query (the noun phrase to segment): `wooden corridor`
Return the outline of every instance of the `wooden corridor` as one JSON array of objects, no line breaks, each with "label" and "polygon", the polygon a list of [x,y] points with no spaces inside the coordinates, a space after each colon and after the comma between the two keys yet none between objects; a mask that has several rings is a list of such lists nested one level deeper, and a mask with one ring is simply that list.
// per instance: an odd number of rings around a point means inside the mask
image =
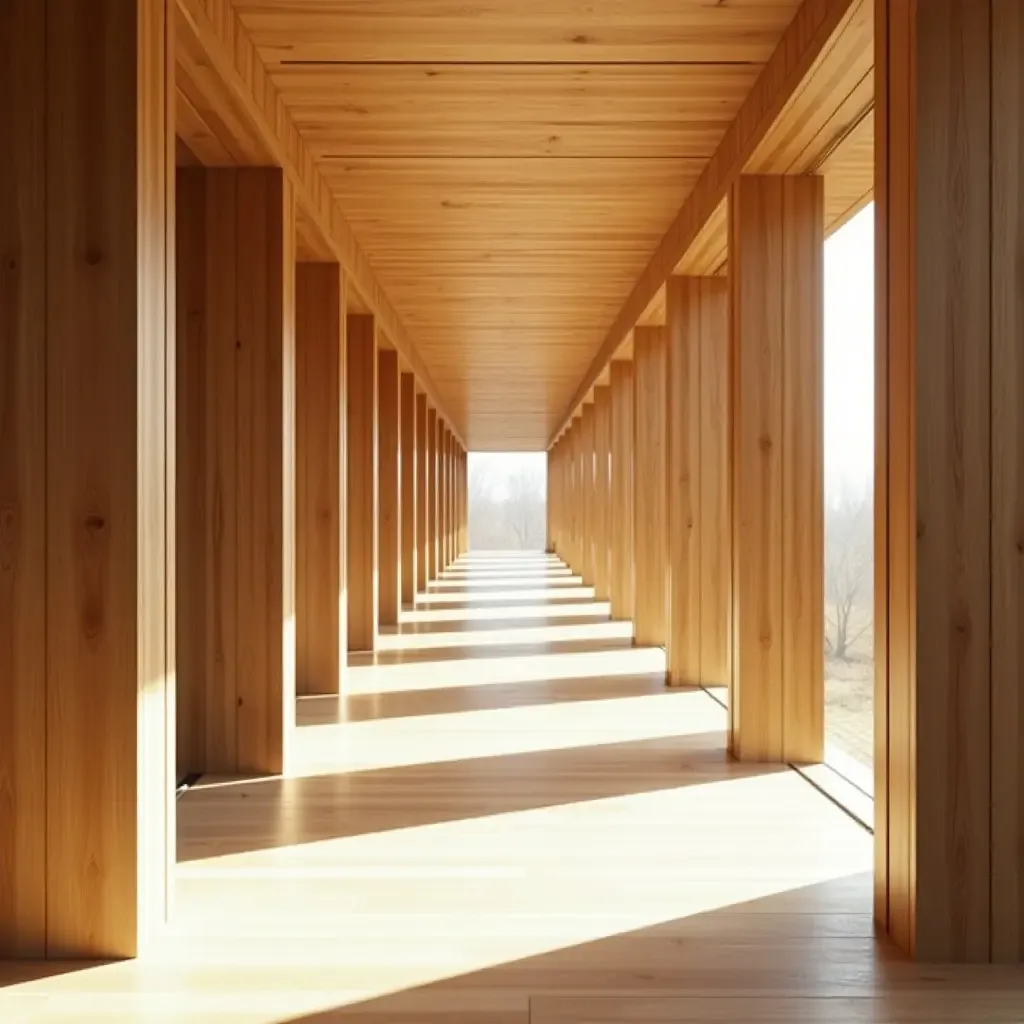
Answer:
[{"label": "wooden corridor", "polygon": [[175,906],[170,923],[141,960],[105,965],[0,964],[0,1020],[6,1024],[99,1021],[109,1024],[174,1021],[269,1024],[357,1021],[403,1024],[630,1024],[637,1022],[896,1024],[1020,1021],[1024,1016],[1024,977],[1018,969],[918,966],[873,934],[870,836],[795,772],[783,766],[740,764],[726,755],[726,711],[702,689],[665,689],[665,652],[632,646],[632,623],[610,620],[608,606],[552,555],[475,553],[456,560],[381,639],[377,654],[354,657],[347,695],[298,698],[294,771],[286,778],[205,777],[179,800]]}]

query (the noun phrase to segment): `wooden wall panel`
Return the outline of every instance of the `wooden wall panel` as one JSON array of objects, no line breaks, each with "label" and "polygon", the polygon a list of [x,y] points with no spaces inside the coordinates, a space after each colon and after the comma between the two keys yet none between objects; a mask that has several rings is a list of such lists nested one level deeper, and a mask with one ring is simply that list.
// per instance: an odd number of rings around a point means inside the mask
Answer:
[{"label": "wooden wall panel", "polygon": [[[135,955],[144,936],[166,918],[174,815],[170,754],[173,658],[168,636],[173,520],[168,514],[174,443],[167,433],[171,415],[173,311],[170,307],[173,146],[168,121],[168,37],[164,4],[82,0],[47,4],[46,111],[48,126],[45,165],[32,168],[46,180],[46,217],[33,228],[45,232],[47,271],[46,547],[46,952],[52,957],[118,957]],[[14,95],[34,103],[27,81]]]},{"label": "wooden wall panel", "polygon": [[992,726],[992,959],[1016,964],[1024,960],[1024,668],[1024,486],[1024,234],[1024,60],[1024,5],[1017,0],[995,0],[992,6],[993,165],[992,170],[992,423],[999,426],[992,435]]},{"label": "wooden wall panel", "polygon": [[824,737],[823,631],[821,462],[822,404],[821,353],[823,341],[822,304],[823,188],[818,177],[778,178],[743,176],[733,189],[730,205],[731,343],[733,361],[733,431],[734,675],[730,710],[733,751],[741,759],[815,762],[822,758]]},{"label": "wooden wall panel", "polygon": [[378,465],[379,469],[378,492],[379,537],[378,542],[378,596],[379,626],[393,626],[397,624],[401,600],[401,526],[400,487],[400,442],[401,438],[398,354],[393,350],[381,349],[378,354]]},{"label": "wooden wall panel", "polygon": [[301,263],[297,265],[296,290],[296,686],[298,695],[339,693],[346,648],[344,596],[344,532],[345,492],[343,443],[345,438],[344,325],[344,289],[340,267],[330,263]]},{"label": "wooden wall panel", "polygon": [[634,498],[635,605],[634,620],[636,643],[645,646],[665,646],[667,639],[668,583],[668,543],[666,523],[666,475],[667,471],[666,438],[667,367],[665,331],[661,326],[637,327],[634,337],[634,450],[633,494]]},{"label": "wooden wall panel", "polygon": [[349,313],[347,320],[347,374],[348,396],[347,422],[348,500],[347,560],[348,572],[348,651],[371,651],[375,649],[378,623],[378,422],[377,345],[375,321],[372,315]]},{"label": "wooden wall panel", "polygon": [[46,8],[39,0],[18,0],[0,7],[0,121],[5,125],[6,149],[0,160],[0,791],[6,795],[0,806],[0,956],[44,957],[46,950],[46,692],[46,230]]},{"label": "wooden wall panel", "polygon": [[426,417],[427,448],[426,457],[427,481],[427,526],[426,541],[427,551],[425,561],[428,581],[436,578],[439,572],[437,546],[437,514],[438,504],[437,443],[438,435],[436,410],[428,407]]},{"label": "wooden wall panel", "polygon": [[401,451],[400,455],[401,489],[400,499],[401,515],[401,600],[403,605],[410,606],[414,603],[417,581],[417,479],[417,428],[415,378],[412,373],[402,372],[400,383],[400,405]]},{"label": "wooden wall panel", "polygon": [[415,399],[416,409],[416,591],[426,592],[429,570],[429,548],[428,539],[430,490],[427,395],[418,393]]},{"label": "wooden wall panel", "polygon": [[633,473],[634,432],[633,413],[633,363],[616,361],[611,364],[612,457],[611,462],[611,605],[613,618],[632,621],[634,614],[634,496]]},{"label": "wooden wall panel", "polygon": [[607,385],[595,388],[594,417],[595,472],[594,509],[594,574],[595,596],[602,601],[610,598],[610,550],[611,546],[610,527],[610,475],[611,422],[610,389]]}]

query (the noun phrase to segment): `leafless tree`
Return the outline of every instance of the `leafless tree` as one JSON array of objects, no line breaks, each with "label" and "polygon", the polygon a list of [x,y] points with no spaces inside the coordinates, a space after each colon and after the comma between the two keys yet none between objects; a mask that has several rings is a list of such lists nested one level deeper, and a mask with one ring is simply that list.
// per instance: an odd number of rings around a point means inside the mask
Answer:
[{"label": "leafless tree", "polygon": [[544,547],[546,532],[546,498],[543,466],[520,466],[507,474],[501,470],[499,462],[488,471],[480,461],[471,466],[469,483],[470,547],[477,550],[511,549],[538,550]]},{"label": "leafless tree", "polygon": [[546,513],[543,475],[539,472],[524,468],[513,474],[509,479],[503,510],[509,534],[514,539],[516,548],[533,550],[543,548],[546,529],[545,517]]},{"label": "leafless tree", "polygon": [[832,658],[849,659],[852,647],[872,628],[870,608],[873,597],[873,499],[869,494],[857,499],[845,494],[826,511],[825,581],[827,606],[826,625],[826,651]]}]

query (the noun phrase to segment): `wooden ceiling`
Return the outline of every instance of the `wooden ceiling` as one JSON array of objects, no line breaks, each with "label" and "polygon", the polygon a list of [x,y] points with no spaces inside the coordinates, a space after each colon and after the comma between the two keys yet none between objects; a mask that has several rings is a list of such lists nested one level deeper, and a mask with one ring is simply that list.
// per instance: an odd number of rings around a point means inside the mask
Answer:
[{"label": "wooden ceiling", "polygon": [[645,263],[694,185],[797,9],[798,0],[241,0],[236,9],[298,129],[407,329],[468,445],[477,450],[543,449]]}]

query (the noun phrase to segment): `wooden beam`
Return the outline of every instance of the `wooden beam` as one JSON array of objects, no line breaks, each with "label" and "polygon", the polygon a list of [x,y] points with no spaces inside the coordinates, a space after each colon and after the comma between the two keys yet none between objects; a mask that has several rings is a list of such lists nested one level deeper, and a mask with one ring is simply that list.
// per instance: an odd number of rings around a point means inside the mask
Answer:
[{"label": "wooden beam", "polygon": [[298,694],[339,694],[346,649],[345,568],[345,509],[344,444],[346,436],[345,391],[344,283],[339,265],[331,263],[299,263],[296,271],[296,685]]},{"label": "wooden beam", "polygon": [[397,351],[381,349],[378,353],[378,465],[379,469],[378,494],[379,537],[378,542],[378,604],[379,626],[397,626],[401,600],[401,561],[400,442],[401,436],[398,355]]},{"label": "wooden beam", "polygon": [[348,651],[374,651],[376,644],[378,617],[378,421],[377,348],[376,327],[373,315],[349,313],[347,319],[347,431],[347,483]]},{"label": "wooden beam", "polygon": [[633,473],[634,441],[633,407],[634,384],[632,363],[616,361],[611,364],[612,457],[611,462],[611,605],[613,618],[627,620],[634,619],[634,496]]},{"label": "wooden beam", "polygon": [[[226,88],[228,102],[247,132],[253,133],[292,184],[304,220],[312,222],[345,272],[349,287],[359,294],[366,308],[375,315],[377,323],[412,369],[434,405],[452,422],[435,384],[416,347],[391,304],[269,76],[259,54],[229,0],[177,0],[183,51],[201,54],[208,67],[203,79],[218,89]],[[222,93],[213,102],[224,103]]]},{"label": "wooden beam", "polygon": [[594,419],[595,483],[593,508],[594,558],[594,575],[595,597],[599,600],[610,600],[610,540],[610,478],[609,474],[611,447],[611,399],[609,386],[595,387]]},{"label": "wooden beam", "polygon": [[415,378],[411,372],[402,372],[400,384],[401,467],[401,602],[410,607],[414,602],[417,583],[417,487],[417,426]]},{"label": "wooden beam", "polygon": [[700,177],[632,289],[568,405],[552,438],[560,431],[593,386],[626,337],[642,317],[667,279],[671,276],[748,163],[757,148],[814,65],[817,58],[841,24],[855,0],[805,0]]}]

